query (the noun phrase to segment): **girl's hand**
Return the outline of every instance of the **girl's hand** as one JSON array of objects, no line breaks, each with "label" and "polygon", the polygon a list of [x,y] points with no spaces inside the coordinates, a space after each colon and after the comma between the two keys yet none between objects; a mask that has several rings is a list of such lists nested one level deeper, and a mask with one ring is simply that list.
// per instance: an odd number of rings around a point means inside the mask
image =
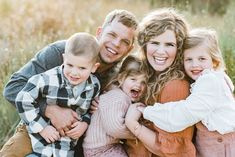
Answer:
[{"label": "girl's hand", "polygon": [[39,133],[48,143],[52,143],[59,139],[60,138],[60,134],[59,133],[53,126],[49,125],[47,126],[40,132]]},{"label": "girl's hand", "polygon": [[136,104],[131,104],[127,112],[125,120],[127,122],[134,122],[134,121],[138,122],[139,118],[141,117],[141,113],[137,108],[138,106],[142,106],[144,104],[140,103],[134,103]]},{"label": "girl's hand", "polygon": [[66,135],[71,138],[73,139],[77,139],[81,137],[84,133],[88,127],[88,124],[85,122],[78,121],[76,122],[71,125],[72,129],[66,132]]},{"label": "girl's hand", "polygon": [[145,106],[138,106],[137,108],[143,115],[144,109],[147,107]]}]

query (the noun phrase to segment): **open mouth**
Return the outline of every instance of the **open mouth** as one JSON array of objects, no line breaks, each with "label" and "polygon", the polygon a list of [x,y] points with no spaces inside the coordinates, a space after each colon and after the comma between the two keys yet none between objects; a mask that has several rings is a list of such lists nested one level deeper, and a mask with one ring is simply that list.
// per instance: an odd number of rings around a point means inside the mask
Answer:
[{"label": "open mouth", "polygon": [[115,55],[119,54],[117,52],[117,51],[114,50],[108,47],[106,47],[106,50],[112,54]]},{"label": "open mouth", "polygon": [[191,73],[194,75],[198,75],[203,71],[201,70],[191,70]]},{"label": "open mouth", "polygon": [[130,94],[131,92],[131,97],[134,98],[139,98],[140,94],[141,91],[138,89],[131,89]]},{"label": "open mouth", "polygon": [[154,61],[158,64],[164,64],[166,62],[167,58],[165,57],[154,57]]}]

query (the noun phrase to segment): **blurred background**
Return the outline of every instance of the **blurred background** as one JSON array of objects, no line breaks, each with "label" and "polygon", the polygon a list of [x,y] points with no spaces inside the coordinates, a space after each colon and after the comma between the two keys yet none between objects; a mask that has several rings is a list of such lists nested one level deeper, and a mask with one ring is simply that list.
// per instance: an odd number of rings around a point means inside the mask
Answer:
[{"label": "blurred background", "polygon": [[214,28],[218,33],[221,46],[229,75],[235,84],[235,0],[148,0],[66,0],[68,1],[60,0],[0,0],[0,56],[1,60],[0,65],[0,89],[1,93],[0,98],[0,127],[0,148],[7,139],[14,133],[14,129],[19,120],[19,118],[15,108],[4,99],[2,95],[2,91],[11,74],[17,70],[23,65],[39,50],[48,44],[57,40],[69,38],[68,37],[76,32],[83,31],[89,32],[95,35],[96,28],[101,25],[107,13],[115,9],[125,9],[134,13],[140,21],[148,12],[149,12],[157,8],[166,7],[174,7],[185,16],[186,20],[188,20],[192,27],[207,27]]}]

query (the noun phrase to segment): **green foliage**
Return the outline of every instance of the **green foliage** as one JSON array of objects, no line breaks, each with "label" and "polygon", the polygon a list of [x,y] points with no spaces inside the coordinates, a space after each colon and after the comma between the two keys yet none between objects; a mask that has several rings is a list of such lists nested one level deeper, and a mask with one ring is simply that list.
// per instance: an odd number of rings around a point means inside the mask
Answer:
[{"label": "green foliage", "polygon": [[[184,14],[187,20],[191,23],[193,27],[212,27],[216,29],[219,35],[220,43],[229,74],[234,83],[235,81],[235,14],[234,10],[235,6],[234,2],[230,0],[194,0],[183,1],[177,0],[166,0],[162,1],[158,0],[151,0],[147,1],[137,0],[122,0],[118,1],[106,0],[95,1],[91,0],[72,0],[68,1],[60,0],[45,0],[35,1],[23,0],[19,1],[15,0],[0,0],[0,24],[1,28],[0,35],[0,56],[1,60],[0,65],[0,91],[2,91],[11,74],[17,70],[29,60],[35,53],[46,45],[56,40],[63,39],[78,31],[86,31],[95,34],[96,28],[103,23],[102,22],[106,14],[111,10],[119,8],[126,9],[133,12],[140,19],[151,10],[153,10],[158,7],[176,7]],[[6,139],[13,133],[16,122],[18,122],[19,118],[14,107],[7,102],[1,94],[0,99],[1,103],[0,108],[0,123],[1,127],[0,132],[0,148],[5,139]],[[218,1],[219,7],[211,3],[216,1]],[[211,12],[211,8],[215,7]]]}]

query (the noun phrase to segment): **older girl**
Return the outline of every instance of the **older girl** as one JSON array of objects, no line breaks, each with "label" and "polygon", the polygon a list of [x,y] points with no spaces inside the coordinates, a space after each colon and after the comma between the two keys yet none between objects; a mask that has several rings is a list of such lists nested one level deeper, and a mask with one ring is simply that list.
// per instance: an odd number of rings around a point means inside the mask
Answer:
[{"label": "older girl", "polygon": [[[163,9],[152,12],[145,17],[140,24],[140,30],[138,36],[138,41],[144,54],[147,59],[149,67],[153,72],[150,79],[149,84],[151,94],[147,100],[147,104],[152,104],[156,102],[164,103],[167,102],[185,99],[189,94],[189,84],[187,80],[185,80],[185,75],[183,69],[183,53],[182,48],[184,40],[188,32],[188,26],[184,18],[175,11],[171,9]],[[195,148],[191,140],[192,140],[193,132],[194,128],[190,126],[179,132],[175,133],[169,133],[160,129],[156,126],[151,127],[142,125],[138,122],[141,113],[137,110],[136,105],[130,107],[126,116],[126,125],[139,140],[153,153],[159,156],[166,157],[195,157]]]},{"label": "older girl", "polygon": [[[144,111],[144,117],[154,122],[158,126],[164,130],[171,132],[176,132],[195,124],[197,128],[196,140],[197,156],[200,157],[206,157],[210,156],[217,157],[235,157],[235,100],[232,93],[234,89],[232,82],[224,71],[225,69],[224,63],[221,52],[219,48],[215,30],[205,29],[195,29],[190,34],[186,41],[185,40],[184,63],[185,71],[191,79],[195,81],[192,85],[191,94],[186,100],[176,102],[172,102],[162,105],[157,104],[151,107],[147,107]],[[173,122],[177,119],[177,123]]]}]

